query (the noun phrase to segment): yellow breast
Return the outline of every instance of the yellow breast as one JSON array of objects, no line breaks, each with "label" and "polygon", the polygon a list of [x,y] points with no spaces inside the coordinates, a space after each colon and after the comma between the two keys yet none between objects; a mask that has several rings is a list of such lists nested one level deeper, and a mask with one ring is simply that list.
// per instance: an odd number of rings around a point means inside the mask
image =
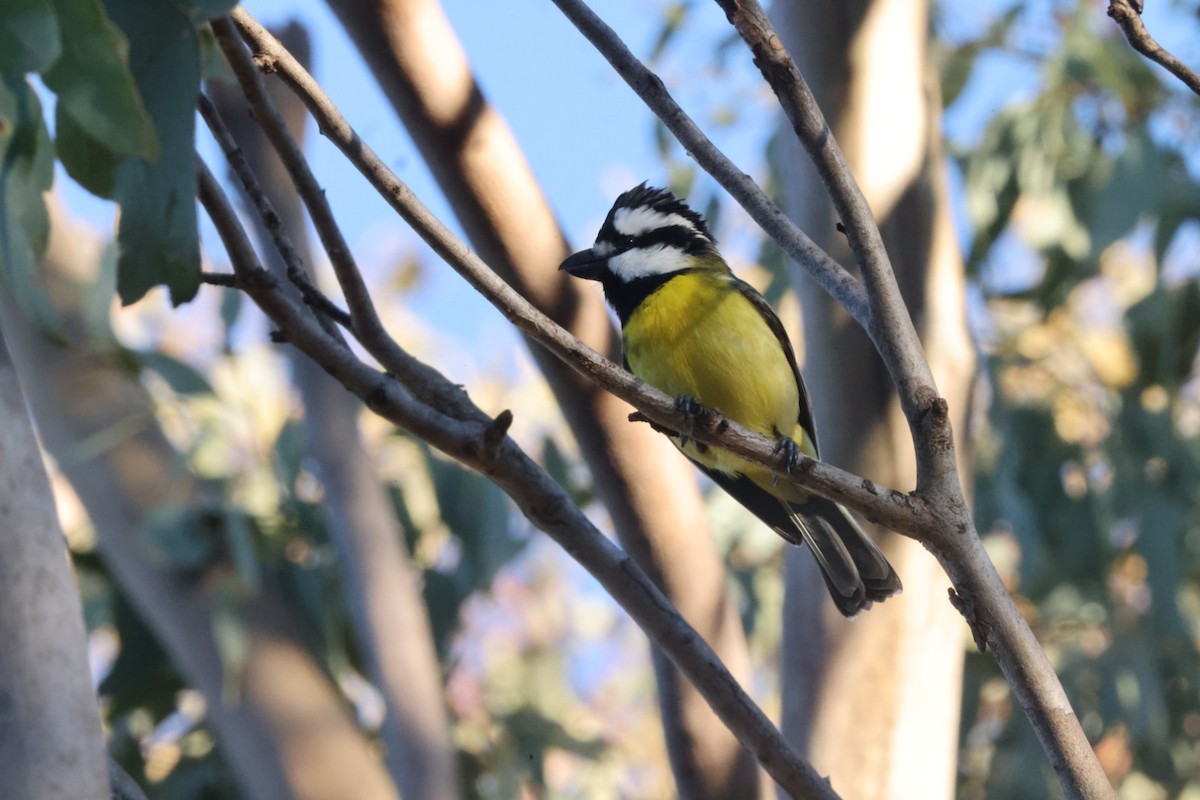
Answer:
[{"label": "yellow breast", "polygon": [[[688,395],[750,429],[771,437],[790,434],[806,453],[814,449],[797,422],[799,414],[799,392],[791,365],[779,341],[760,313],[730,279],[715,273],[697,272],[678,275],[641,303],[628,318],[623,330],[626,358],[633,373],[669,395]],[[705,466],[731,473],[747,473],[758,483],[770,483],[770,473],[723,451],[689,445],[683,449],[691,457]]]}]

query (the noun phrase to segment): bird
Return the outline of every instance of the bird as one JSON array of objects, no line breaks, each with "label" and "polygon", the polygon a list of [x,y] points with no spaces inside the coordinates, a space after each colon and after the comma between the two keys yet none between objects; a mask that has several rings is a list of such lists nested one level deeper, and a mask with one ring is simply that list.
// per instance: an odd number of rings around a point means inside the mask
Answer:
[{"label": "bird", "polygon": [[[624,365],[638,378],[675,398],[676,407],[693,415],[709,409],[753,431],[775,439],[788,464],[796,462],[800,454],[820,458],[808,394],[785,328],[765,298],[731,271],[703,217],[669,191],[642,183],[617,197],[592,246],[565,258],[559,269],[577,278],[597,281],[621,325]],[[810,548],[837,610],[849,618],[902,590],[900,579],[881,551],[842,505],[778,478],[770,469],[745,460],[729,452],[657,426],[708,477],[786,541]]]}]

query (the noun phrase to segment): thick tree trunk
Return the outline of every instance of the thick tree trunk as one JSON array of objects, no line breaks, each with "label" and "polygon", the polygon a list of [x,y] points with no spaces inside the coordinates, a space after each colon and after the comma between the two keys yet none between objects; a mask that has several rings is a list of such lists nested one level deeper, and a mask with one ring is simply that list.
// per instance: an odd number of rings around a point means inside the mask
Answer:
[{"label": "thick tree trunk", "polygon": [[[109,342],[97,343],[86,334],[79,282],[93,281],[100,250],[60,214],[53,214],[50,245],[44,267],[56,307],[65,320],[70,347],[55,347],[39,335],[11,302],[0,308],[0,319],[45,444],[78,494],[96,530],[98,551],[113,575],[188,683],[207,698],[207,713],[225,757],[248,795],[261,800],[398,800],[398,792],[347,711],[346,704],[311,656],[281,597],[269,584],[241,610],[250,642],[235,703],[224,692],[224,665],[212,631],[214,604],[210,582],[165,571],[141,534],[150,514],[165,503],[190,503],[199,495],[178,456],[154,423],[153,406],[143,387],[130,378],[124,356]],[[79,444],[115,430],[132,431],[92,458],[81,458]]]},{"label": "thick tree trunk", "polygon": [[0,785],[6,798],[78,798],[82,800],[105,800],[110,795],[104,743],[96,697],[89,678],[86,631],[66,545],[56,517],[53,498],[17,374],[4,339],[0,336],[0,501]]},{"label": "thick tree trunk", "polygon": [[[788,560],[783,675],[784,732],[802,746],[845,798],[933,799],[953,797],[964,632],[960,618],[947,601],[948,580],[931,555],[912,540],[884,533],[883,546],[904,581],[905,593],[846,623],[821,599],[823,588],[808,554],[796,553]],[[928,53],[928,5],[897,0],[793,2],[779,0],[773,8],[780,32],[818,98],[879,221],[904,296],[921,335],[940,390],[949,403],[961,446],[974,360],[965,325],[962,266],[949,215],[940,141],[940,96]],[[812,396],[823,458],[903,491],[916,484],[911,437],[885,370],[864,333],[809,280],[800,281],[805,323],[805,371]],[[788,130],[782,131],[780,156],[786,209],[805,231],[849,267],[854,268],[823,187]]]},{"label": "thick tree trunk", "polygon": [[[568,250],[563,235],[509,128],[481,93],[456,37],[436,0],[352,0],[330,3],[362,53],[416,143],[474,247],[493,268],[538,307],[592,347],[619,360],[618,339],[598,293],[584,290],[556,269]],[[659,434],[626,421],[630,408],[536,346],[533,351],[581,448],[624,548],[665,592],[743,684],[749,682],[749,656],[739,618],[726,593],[724,568],[709,534],[692,469]],[[740,800],[757,794],[758,766],[665,657],[653,652],[671,765],[681,797]]]},{"label": "thick tree trunk", "polygon": [[[294,378],[304,405],[309,448],[325,490],[325,506],[331,537],[337,548],[347,597],[368,676],[383,698],[386,713],[379,733],[389,771],[405,800],[434,800],[459,796],[457,767],[451,740],[440,667],[418,575],[410,564],[400,524],[363,444],[358,425],[361,403],[310,359],[288,347]],[[302,203],[279,157],[251,117],[244,97],[238,87],[208,86],[222,116],[283,223],[299,257],[317,281]],[[266,85],[292,136],[303,147],[308,114],[298,98],[275,80]],[[302,63],[308,65],[310,48],[306,32],[295,24],[275,34]],[[251,214],[266,263],[282,276],[285,268],[266,230],[256,215]]]}]

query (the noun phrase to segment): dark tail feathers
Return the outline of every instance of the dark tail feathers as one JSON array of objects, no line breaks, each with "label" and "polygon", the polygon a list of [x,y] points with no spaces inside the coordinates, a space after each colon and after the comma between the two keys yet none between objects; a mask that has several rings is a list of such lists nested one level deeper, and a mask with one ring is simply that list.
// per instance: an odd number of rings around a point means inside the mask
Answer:
[{"label": "dark tail feathers", "polygon": [[[836,606],[848,618],[902,590],[899,577],[875,544],[841,505],[814,495],[803,504],[785,504],[802,541],[811,549]],[[789,532],[778,531],[793,542]]]}]

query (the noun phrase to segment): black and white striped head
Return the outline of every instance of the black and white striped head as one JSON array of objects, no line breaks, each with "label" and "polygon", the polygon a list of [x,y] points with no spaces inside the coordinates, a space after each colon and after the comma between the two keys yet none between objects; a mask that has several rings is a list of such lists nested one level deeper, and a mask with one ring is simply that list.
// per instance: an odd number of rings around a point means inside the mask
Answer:
[{"label": "black and white striped head", "polygon": [[592,247],[568,257],[559,268],[574,276],[602,282],[610,302],[619,286],[651,281],[658,283],[679,272],[711,265],[717,253],[714,240],[702,216],[666,190],[648,186],[644,183],[618,196]]}]

